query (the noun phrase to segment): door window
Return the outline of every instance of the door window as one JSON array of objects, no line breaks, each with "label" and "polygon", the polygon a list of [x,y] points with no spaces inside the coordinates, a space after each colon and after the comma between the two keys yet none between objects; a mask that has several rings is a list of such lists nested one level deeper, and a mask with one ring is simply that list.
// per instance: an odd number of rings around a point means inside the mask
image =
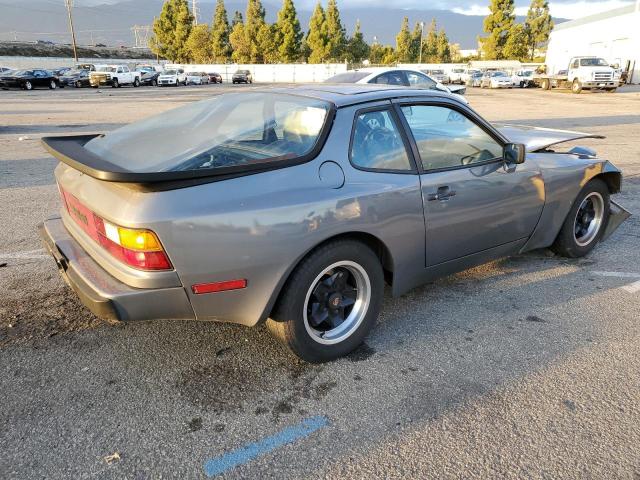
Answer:
[{"label": "door window", "polygon": [[372,80],[370,83],[382,84],[393,85],[407,86],[407,83],[403,73],[400,71],[391,71],[380,75]]},{"label": "door window", "polygon": [[485,162],[502,157],[502,146],[481,128],[465,116],[457,111],[447,107],[424,105],[402,106],[401,108],[415,140],[424,170],[436,170],[476,164]]},{"label": "door window", "polygon": [[410,161],[397,125],[392,116],[388,110],[362,112],[357,115],[354,127],[350,157],[354,166],[365,169],[406,171],[412,169]]},{"label": "door window", "polygon": [[410,86],[415,87],[431,89],[435,89],[437,82],[432,79],[426,75],[420,74],[416,72],[407,71],[405,73],[408,80]]}]

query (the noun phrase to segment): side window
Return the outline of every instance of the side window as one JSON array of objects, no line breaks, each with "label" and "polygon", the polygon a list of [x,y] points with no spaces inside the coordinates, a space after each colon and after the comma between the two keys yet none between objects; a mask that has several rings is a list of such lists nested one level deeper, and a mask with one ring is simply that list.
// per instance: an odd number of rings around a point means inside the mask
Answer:
[{"label": "side window", "polygon": [[129,72],[129,68],[125,66],[125,67],[122,68],[123,73],[127,73]]},{"label": "side window", "polygon": [[577,69],[578,67],[579,69],[579,60],[576,59],[572,64],[571,68]]},{"label": "side window", "polygon": [[415,87],[431,89],[435,89],[436,85],[436,81],[435,81],[426,75],[422,75],[415,72],[406,71],[405,73],[408,80],[410,86]]},{"label": "side window", "polygon": [[388,109],[361,113],[357,115],[354,127],[350,156],[353,166],[370,169],[407,171],[412,169],[410,161],[397,125]]},{"label": "side window", "polygon": [[406,86],[406,81],[402,72],[398,71],[392,71],[380,75],[372,80],[370,83],[394,85]]},{"label": "side window", "polygon": [[422,105],[400,107],[413,134],[425,170],[431,170],[471,165],[502,157],[502,146],[476,124],[465,116],[455,110],[446,107]]}]

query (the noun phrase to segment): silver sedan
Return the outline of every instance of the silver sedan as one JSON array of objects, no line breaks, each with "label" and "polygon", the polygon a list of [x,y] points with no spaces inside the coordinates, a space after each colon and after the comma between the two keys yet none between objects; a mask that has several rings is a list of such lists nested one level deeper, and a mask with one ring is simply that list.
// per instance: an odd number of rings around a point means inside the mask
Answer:
[{"label": "silver sedan", "polygon": [[40,234],[67,282],[89,309],[99,316],[125,321],[171,318],[223,321],[253,326],[262,322],[298,356],[312,362],[329,361],[355,350],[373,326],[381,308],[385,282],[395,296],[427,281],[505,256],[546,247],[571,258],[586,255],[629,215],[610,198],[621,189],[621,171],[584,147],[562,153],[551,145],[591,135],[569,132],[490,124],[454,95],[435,91],[376,85],[323,85],[243,91],[203,100],[105,134],[43,138],[44,146],[61,162],[54,171],[64,204],[58,216],[41,224]]}]

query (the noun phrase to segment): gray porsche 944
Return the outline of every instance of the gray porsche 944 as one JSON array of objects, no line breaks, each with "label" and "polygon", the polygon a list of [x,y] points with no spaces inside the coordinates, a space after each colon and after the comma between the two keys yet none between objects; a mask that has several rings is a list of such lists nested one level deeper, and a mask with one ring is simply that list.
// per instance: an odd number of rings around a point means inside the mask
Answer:
[{"label": "gray porsche 944", "polygon": [[59,217],[44,221],[39,231],[65,279],[81,300],[96,316],[126,321],[173,318],[234,322],[251,327],[262,322],[299,357],[312,362],[330,361],[355,349],[373,326],[380,311],[385,282],[396,296],[424,282],[502,257],[545,247],[567,257],[583,257],[630,215],[610,198],[621,189],[621,171],[586,147],[560,150],[557,144],[593,135],[527,127],[491,125],[455,96],[442,92],[376,85],[315,85],[269,88],[225,94],[190,104],[104,134],[43,138],[44,146],[61,162],[54,171],[63,202]]}]

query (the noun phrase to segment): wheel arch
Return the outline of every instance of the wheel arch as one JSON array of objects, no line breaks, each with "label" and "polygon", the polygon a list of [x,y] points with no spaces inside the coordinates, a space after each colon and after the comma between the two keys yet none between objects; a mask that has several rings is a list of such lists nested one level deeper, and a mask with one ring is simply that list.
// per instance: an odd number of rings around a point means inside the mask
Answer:
[{"label": "wheel arch", "polygon": [[622,176],[620,172],[609,171],[611,172],[604,172],[594,176],[593,178],[601,179],[606,183],[610,193],[612,194],[619,193],[621,190]]},{"label": "wheel arch", "polygon": [[282,293],[284,287],[293,272],[301,262],[317,249],[331,242],[342,240],[352,240],[360,242],[366,245],[373,250],[380,260],[383,270],[385,282],[389,285],[393,285],[394,265],[393,257],[388,247],[381,239],[370,233],[361,231],[351,231],[334,235],[325,239],[306,251],[296,259],[281,278],[273,292],[260,318],[258,323],[262,323],[269,317]]}]

